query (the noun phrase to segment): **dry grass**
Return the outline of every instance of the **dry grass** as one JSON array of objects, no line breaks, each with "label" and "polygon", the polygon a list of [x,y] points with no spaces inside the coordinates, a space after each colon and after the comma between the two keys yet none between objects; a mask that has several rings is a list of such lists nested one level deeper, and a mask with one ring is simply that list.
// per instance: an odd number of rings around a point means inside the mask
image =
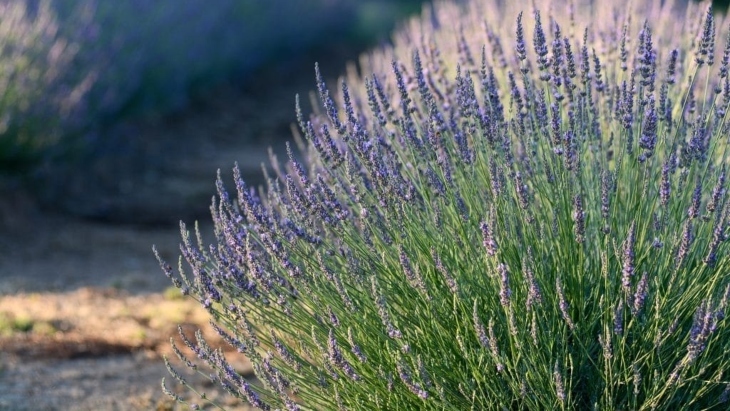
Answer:
[{"label": "dry grass", "polygon": [[177,325],[181,324],[186,333],[192,334],[197,328],[201,328],[208,339],[214,343],[221,341],[207,330],[208,314],[192,299],[177,298],[169,292],[140,295],[130,295],[121,290],[92,288],[86,287],[75,291],[60,293],[38,293],[13,295],[0,297],[0,351],[25,358],[70,358],[89,357],[136,352],[142,350],[157,356],[169,353],[169,339],[177,336]]}]

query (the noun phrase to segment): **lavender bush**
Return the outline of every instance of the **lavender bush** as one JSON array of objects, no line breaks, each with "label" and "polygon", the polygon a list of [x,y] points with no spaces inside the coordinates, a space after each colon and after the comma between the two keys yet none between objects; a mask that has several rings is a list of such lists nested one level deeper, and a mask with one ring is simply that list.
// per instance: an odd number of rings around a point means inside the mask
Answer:
[{"label": "lavender bush", "polygon": [[[79,52],[79,44],[68,37],[63,31],[63,26],[48,1],[43,1],[31,7],[24,1],[2,1],[0,7],[0,91],[0,171],[22,170],[29,164],[37,161],[58,143],[65,130],[76,129],[86,113],[85,99],[89,90],[99,73],[92,67],[80,73],[72,69]],[[80,7],[73,10],[72,24],[80,34],[92,25],[86,8]]]},{"label": "lavender bush", "polygon": [[[191,268],[175,271],[160,259],[161,265],[174,284],[209,310],[213,327],[227,343],[251,359],[259,384],[240,376],[220,351],[182,334],[185,346],[212,371],[208,377],[235,397],[262,409],[726,409],[730,388],[730,329],[726,320],[730,295],[730,203],[727,198],[730,31],[708,6],[639,1],[629,8],[622,2],[537,2],[534,9],[516,2],[474,1],[461,7],[444,2],[396,35],[395,46],[362,57],[360,73],[349,72],[336,101],[316,71],[321,110],[309,119],[296,109],[306,160],[277,164],[265,191],[248,187],[234,168],[237,198],[229,197],[219,176],[218,194],[211,207],[217,242],[207,247],[182,225],[182,255]],[[179,359],[190,368],[205,373],[174,344]],[[187,386],[183,376],[168,362],[174,379]]]}]

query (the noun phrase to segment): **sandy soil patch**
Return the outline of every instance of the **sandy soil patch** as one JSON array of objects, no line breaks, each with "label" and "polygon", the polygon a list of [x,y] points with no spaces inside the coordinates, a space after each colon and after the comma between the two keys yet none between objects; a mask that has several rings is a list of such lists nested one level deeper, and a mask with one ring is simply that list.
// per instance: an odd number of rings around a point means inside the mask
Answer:
[{"label": "sandy soil patch", "polygon": [[86,287],[75,291],[60,293],[39,293],[4,296],[0,301],[0,410],[147,410],[175,410],[188,408],[175,404],[160,391],[160,379],[167,375],[168,386],[185,398],[203,405],[199,398],[181,387],[176,387],[160,360],[164,354],[190,382],[212,399],[233,410],[249,409],[237,403],[203,377],[187,370],[172,353],[169,340],[172,336],[180,343],[175,323],[181,325],[187,337],[193,339],[193,333],[200,328],[211,345],[221,347],[240,373],[252,376],[250,362],[227,347],[207,326],[208,315],[195,301],[162,294],[133,295],[119,290]]}]

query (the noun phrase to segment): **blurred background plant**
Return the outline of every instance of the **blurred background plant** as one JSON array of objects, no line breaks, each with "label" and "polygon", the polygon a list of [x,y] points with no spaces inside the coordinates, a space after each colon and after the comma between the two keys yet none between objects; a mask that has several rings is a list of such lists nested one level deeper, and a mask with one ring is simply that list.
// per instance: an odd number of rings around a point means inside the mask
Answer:
[{"label": "blurred background plant", "polygon": [[[78,54],[79,45],[69,41],[61,30],[59,22],[48,3],[32,7],[24,2],[4,2],[0,7],[2,18],[0,25],[1,57],[0,83],[2,88],[0,134],[0,169],[4,172],[24,172],[59,141],[61,129],[72,129],[70,118],[81,117],[79,112],[84,102],[84,96],[95,76],[95,68],[89,68],[81,79],[72,77],[73,66]],[[74,16],[82,17],[83,23],[77,27],[88,27],[89,21],[81,12],[75,12]]]},{"label": "blurred background plant", "polygon": [[169,113],[188,107],[201,93],[223,83],[239,85],[256,81],[249,77],[254,70],[274,60],[286,60],[335,39],[346,42],[359,50],[385,38],[397,19],[421,9],[421,0],[384,1],[380,0],[275,0],[265,1],[247,0],[133,1],[113,2],[90,0],[2,0],[0,4],[0,90],[0,185],[35,185],[47,190],[50,184],[64,184],[63,170],[77,169],[104,148],[113,134],[110,130],[124,120]]}]

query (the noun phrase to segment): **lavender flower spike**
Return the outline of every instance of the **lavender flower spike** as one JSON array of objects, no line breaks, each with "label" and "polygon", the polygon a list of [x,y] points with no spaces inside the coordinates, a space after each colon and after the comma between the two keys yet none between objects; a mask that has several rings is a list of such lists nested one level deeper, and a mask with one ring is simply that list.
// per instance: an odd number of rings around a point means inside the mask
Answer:
[{"label": "lavender flower spike", "polygon": [[556,277],[556,288],[558,296],[559,302],[559,308],[563,318],[569,329],[573,330],[576,326],[570,316],[568,303],[565,296],[563,286],[561,282],[559,277]]},{"label": "lavender flower spike", "polygon": [[556,361],[554,366],[553,377],[556,391],[556,395],[561,404],[564,404],[566,400],[565,388],[563,383],[562,376],[557,360]]},{"label": "lavender flower spike", "polygon": [[584,243],[585,237],[585,212],[583,206],[582,198],[580,194],[575,194],[573,201],[573,211],[574,229],[575,241],[580,244]]},{"label": "lavender flower spike", "polygon": [[524,30],[522,22],[522,17],[523,15],[521,11],[517,17],[516,40],[516,46],[515,50],[520,61],[526,61],[526,44],[524,36]]},{"label": "lavender flower spike", "polygon": [[643,308],[648,294],[648,275],[646,271],[644,271],[640,280],[636,288],[633,301],[633,311],[634,315],[638,315]]},{"label": "lavender flower spike", "polygon": [[634,220],[631,225],[626,239],[623,248],[622,273],[621,281],[623,290],[628,294],[631,287],[631,278],[633,277],[635,268],[635,253],[634,249],[635,245],[635,234],[636,224]]},{"label": "lavender flower spike", "polygon": [[488,256],[492,257],[495,256],[498,248],[497,243],[494,237],[493,232],[490,226],[485,220],[480,223],[480,228],[482,235],[483,241],[483,245],[485,248]]},{"label": "lavender flower spike", "polygon": [[508,267],[504,264],[500,263],[497,268],[500,275],[500,302],[504,307],[508,307],[510,304],[511,290],[509,286],[509,272]]}]

